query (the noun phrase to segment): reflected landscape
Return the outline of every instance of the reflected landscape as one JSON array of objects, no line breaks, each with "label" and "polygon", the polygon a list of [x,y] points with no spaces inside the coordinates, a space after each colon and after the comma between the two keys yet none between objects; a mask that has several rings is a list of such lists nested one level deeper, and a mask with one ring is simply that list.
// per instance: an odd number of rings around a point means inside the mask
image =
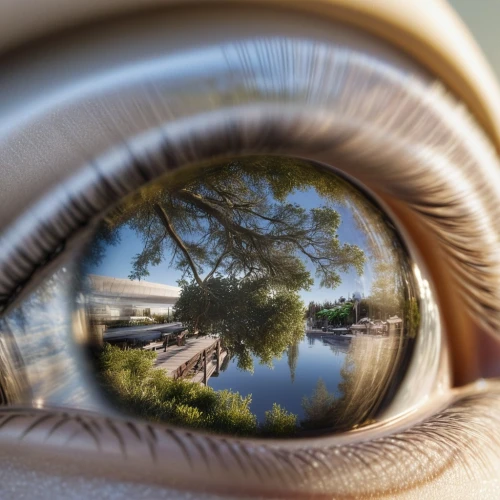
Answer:
[{"label": "reflected landscape", "polygon": [[77,306],[85,310],[89,328],[88,338],[99,386],[116,409],[142,418],[228,434],[282,437],[344,431],[374,422],[396,394],[410,360],[420,321],[418,296],[410,260],[391,221],[365,195],[342,178],[321,167],[290,158],[270,157],[248,157],[171,174],[123,201],[101,223],[83,259]]}]

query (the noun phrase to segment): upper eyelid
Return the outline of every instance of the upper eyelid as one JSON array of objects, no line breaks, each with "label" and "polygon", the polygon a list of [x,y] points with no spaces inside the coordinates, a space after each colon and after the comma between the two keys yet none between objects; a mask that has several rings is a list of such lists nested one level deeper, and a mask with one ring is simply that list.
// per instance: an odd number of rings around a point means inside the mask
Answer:
[{"label": "upper eyelid", "polygon": [[[0,241],[0,309],[4,311],[50,267],[44,262],[58,256],[64,248],[77,242],[79,233],[92,222],[91,210],[98,216],[125,195],[166,171],[198,161],[242,153],[280,153],[300,156],[327,163],[349,164],[346,170],[367,184],[374,183],[380,192],[406,203],[448,254],[461,295],[469,310],[492,331],[500,317],[500,290],[497,285],[499,271],[491,256],[498,235],[484,226],[494,227],[492,221],[498,209],[494,196],[495,182],[480,186],[482,178],[498,165],[493,151],[478,131],[441,89],[424,85],[344,48],[331,48],[298,40],[286,41],[268,39],[256,44],[251,40],[220,49],[226,55],[231,54],[228,72],[238,71],[237,63],[245,60],[245,50],[276,53],[276,49],[291,50],[305,58],[333,58],[332,68],[353,58],[349,81],[353,88],[369,88],[374,81],[375,95],[350,95],[347,87],[339,102],[332,94],[331,110],[322,111],[309,102],[293,107],[249,95],[245,105],[237,105],[231,100],[228,107],[212,110],[209,88],[200,87],[199,107],[192,116],[169,114],[168,103],[158,99],[162,95],[145,95],[142,101],[163,106],[165,124],[158,126],[158,116],[154,116],[155,130],[129,139],[120,146],[92,160],[62,186],[21,217],[4,234]],[[395,120],[384,124],[387,137],[367,136],[362,126],[372,111],[370,106],[361,105],[364,99],[371,103],[377,95],[386,96],[392,90],[399,97],[392,103],[394,115],[408,118],[408,122]],[[245,84],[253,88],[249,80],[255,78],[254,87],[267,92],[266,82],[281,81],[271,65],[249,72],[245,69]],[[173,96],[176,110],[189,109],[189,92]],[[353,127],[334,121],[347,110]],[[434,197],[437,181],[442,193]],[[341,53],[341,57],[335,60],[335,50]],[[385,147],[385,140],[391,139],[390,147]],[[417,142],[410,148],[408,140]],[[361,141],[367,151],[359,149]],[[438,139],[433,131],[439,128]],[[88,208],[89,216],[81,215]],[[71,210],[78,217],[69,217]]]},{"label": "upper eyelid", "polygon": [[[149,181],[186,163],[193,163],[212,157],[221,158],[237,155],[241,149],[250,149],[256,153],[260,150],[268,152],[278,149],[289,150],[301,143],[302,137],[294,137],[293,130],[280,130],[281,118],[276,116],[276,126],[272,127],[268,116],[262,121],[275,130],[274,134],[268,133],[263,141],[257,131],[262,129],[257,120],[245,126],[237,119],[228,118],[210,126],[213,142],[202,139],[205,125],[186,126],[186,133],[171,139],[163,128],[157,131],[157,142],[153,151],[142,151],[135,154],[132,143],[123,143],[119,151],[113,150],[109,155],[83,166],[79,173],[73,176],[29,210],[2,234],[0,241],[0,313],[5,312],[8,306],[13,303],[38,270],[57,258],[66,247],[68,242],[115,203]],[[319,145],[306,141],[303,150],[315,151]],[[250,140],[245,144],[243,136]],[[246,129],[244,134],[240,133],[242,128]]]}]

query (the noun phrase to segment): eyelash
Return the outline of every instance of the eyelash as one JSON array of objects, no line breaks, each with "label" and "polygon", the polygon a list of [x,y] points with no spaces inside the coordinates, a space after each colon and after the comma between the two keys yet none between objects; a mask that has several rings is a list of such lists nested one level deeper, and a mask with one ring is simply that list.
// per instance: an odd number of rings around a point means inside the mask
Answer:
[{"label": "eyelash", "polygon": [[[83,168],[82,172],[60,188],[56,197],[62,200],[61,206],[43,202],[32,210],[43,222],[13,227],[5,236],[0,244],[0,254],[4,260],[0,264],[0,314],[15,306],[30,283],[40,281],[44,270],[69,251],[73,239],[92,225],[93,219],[107,210],[112,204],[140,185],[180,165],[220,154],[236,154],[247,147],[253,151],[272,151],[290,148],[317,154],[327,148],[326,143],[319,141],[315,146],[307,142],[312,138],[300,134],[301,125],[296,117],[288,121],[287,126],[283,127],[282,119],[259,126],[256,120],[252,127],[243,127],[238,119],[226,120],[219,125],[218,135],[211,130],[210,140],[203,140],[203,129],[181,144],[164,136],[160,138],[159,156],[155,162],[142,153],[135,155],[133,144],[125,143],[119,155],[127,156],[121,164],[103,172],[99,163],[90,163]],[[500,397],[497,393],[462,399],[431,418],[404,432],[362,443],[342,446],[300,449],[300,443],[293,446],[300,451],[292,451],[284,445],[254,444],[162,428],[170,442],[184,441],[203,458],[199,445],[215,454],[224,449],[246,449],[246,457],[232,455],[236,464],[245,462],[249,456],[265,456],[240,473],[247,479],[246,474],[256,474],[260,463],[264,476],[254,478],[261,481],[271,471],[266,467],[271,464],[282,473],[288,466],[287,478],[296,482],[298,477],[314,486],[316,480],[322,489],[318,494],[328,494],[341,486],[350,492],[348,481],[353,481],[353,470],[357,468],[361,484],[368,480],[366,476],[373,473],[372,482],[382,485],[380,490],[369,492],[374,495],[388,493],[401,488],[399,481],[410,481],[408,470],[404,469],[400,454],[406,451],[409,464],[418,462],[421,470],[425,470],[423,463],[429,464],[429,471],[422,481],[436,474],[435,460],[444,456],[461,459],[473,478],[473,464],[464,452],[468,442],[477,437],[477,429],[498,427],[499,422],[487,407],[484,413],[477,412],[476,406],[488,398],[500,403]],[[142,429],[143,433],[155,434],[156,426],[118,420],[109,422],[103,417],[72,416],[68,413],[51,414],[41,413],[57,420],[54,425],[61,421],[75,423],[85,432],[85,423],[96,432],[107,427],[120,425],[134,443],[135,436],[131,428]],[[49,422],[49,418],[40,421],[39,412],[15,414],[15,410],[5,410],[0,425],[0,437],[18,429],[18,437],[28,430],[22,439],[26,441],[37,431]],[[110,435],[120,450],[120,439],[109,427]],[[492,442],[484,437],[484,445],[487,450],[492,446]],[[251,138],[249,144],[243,144],[242,137]],[[53,234],[53,239],[43,238],[44,233]],[[20,253],[24,247],[30,250],[29,254]],[[73,220],[66,219],[67,212],[72,213]],[[478,447],[474,442],[474,452],[477,458]],[[126,179],[127,184],[121,186],[120,179]],[[71,441],[72,430],[65,435]],[[10,241],[19,243],[14,247],[10,246]],[[65,427],[65,423],[59,427],[59,432]],[[216,451],[214,443],[221,447]],[[404,486],[410,489],[414,483]],[[332,476],[325,482],[328,473]],[[348,474],[338,474],[344,470]]]},{"label": "eyelash", "polygon": [[85,449],[107,456],[110,460],[127,458],[131,445],[135,459],[141,458],[146,467],[158,467],[162,470],[169,470],[168,461],[174,461],[178,466],[179,457],[183,456],[185,475],[197,477],[197,487],[201,489],[215,477],[224,478],[225,487],[240,483],[246,492],[257,484],[256,494],[292,492],[296,495],[351,495],[353,483],[358,485],[354,494],[375,496],[408,491],[442,475],[453,465],[459,464],[472,481],[477,477],[476,470],[490,467],[491,456],[500,442],[497,437],[479,429],[494,429],[500,425],[500,416],[491,410],[492,406],[500,404],[500,388],[492,386],[489,391],[462,397],[440,412],[409,429],[364,442],[341,445],[331,445],[326,438],[323,444],[314,443],[308,447],[299,441],[292,447],[278,443],[254,442],[199,434],[152,424],[85,414],[39,410],[4,409],[0,413],[0,439],[12,443],[44,443],[44,447],[57,446],[64,441],[66,449],[78,449],[82,446],[80,438],[86,436]]},{"label": "eyelash", "polygon": [[[228,452],[241,469],[239,473],[247,479],[249,474],[255,474],[260,482],[277,478],[281,478],[280,488],[284,488],[291,481],[298,481],[302,484],[322,484],[324,488],[335,483],[325,483],[325,477],[335,471],[349,471],[348,477],[352,478],[353,470],[358,469],[358,474],[372,473],[374,461],[385,469],[391,467],[400,468],[401,459],[393,459],[395,450],[406,451],[413,460],[417,460],[419,449],[419,440],[423,438],[429,441],[429,437],[417,427],[404,433],[352,445],[325,447],[313,446],[308,449],[290,450],[285,447],[271,447],[267,444],[257,445],[231,439],[222,439],[215,436],[205,436],[173,429],[162,429],[160,434],[168,437],[179,446],[186,460],[186,467],[193,463],[203,463],[207,466],[210,454],[219,458]],[[82,415],[73,416],[69,413],[54,414],[44,413],[38,419],[36,411],[31,417],[31,423],[26,423],[21,435],[24,441],[34,429],[45,429],[49,438],[54,435],[60,440],[62,429],[68,424],[75,424],[100,451],[98,436],[106,429],[116,441],[121,452],[125,454],[127,446],[132,444],[140,433],[138,429],[152,437],[158,435],[157,426],[136,423]],[[11,426],[22,415],[8,410],[0,424],[0,432],[3,427],[11,430]],[[146,443],[153,458],[161,455],[154,441],[148,438]],[[446,433],[436,435],[433,429],[433,439],[441,446],[445,444],[449,438]],[[109,180],[104,183],[106,193],[112,192],[117,199],[124,187],[119,191],[109,185]],[[127,147],[130,156],[127,168],[137,168],[137,159]],[[194,462],[188,449],[198,454],[198,459]],[[47,430],[44,425],[52,423],[52,427]],[[440,415],[446,420],[446,411]],[[123,436],[117,429],[123,429]],[[341,480],[337,477],[337,487]],[[64,434],[71,440],[71,435]],[[386,484],[387,480],[379,483]]]}]

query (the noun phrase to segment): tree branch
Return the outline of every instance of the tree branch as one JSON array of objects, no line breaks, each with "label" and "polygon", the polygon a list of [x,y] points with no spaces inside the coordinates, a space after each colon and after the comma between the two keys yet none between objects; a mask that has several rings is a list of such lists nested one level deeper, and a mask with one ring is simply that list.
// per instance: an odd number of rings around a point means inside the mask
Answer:
[{"label": "tree branch", "polygon": [[163,207],[159,204],[155,203],[153,207],[155,211],[168,233],[185,257],[193,273],[194,278],[200,287],[204,287],[203,281],[199,275],[197,270],[196,265],[183,241],[177,233],[172,225],[167,213]]},{"label": "tree branch", "polygon": [[215,263],[214,266],[204,279],[203,282],[207,282],[213,275],[221,263],[223,259],[228,253],[228,249],[230,242],[230,240],[228,232],[226,231],[227,238],[225,247],[223,251]]}]

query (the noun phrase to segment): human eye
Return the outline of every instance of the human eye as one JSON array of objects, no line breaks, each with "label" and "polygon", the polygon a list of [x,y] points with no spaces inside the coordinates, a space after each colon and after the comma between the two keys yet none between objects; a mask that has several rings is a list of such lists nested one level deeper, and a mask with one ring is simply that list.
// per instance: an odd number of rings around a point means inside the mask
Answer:
[{"label": "human eye", "polygon": [[[498,466],[498,447],[493,434],[499,395],[494,380],[468,385],[478,379],[476,330],[495,332],[499,322],[496,213],[498,161],[491,145],[473,120],[433,78],[408,59],[378,41],[349,28],[305,16],[250,9],[163,12],[92,27],[92,39],[80,30],[5,59],[2,138],[4,171],[0,265],[2,397],[6,404],[0,426],[4,449],[14,457],[9,470],[19,478],[26,469],[63,496],[73,488],[81,497],[109,486],[132,496],[193,495],[363,497],[404,495],[417,497],[452,484],[463,498],[470,482],[493,488]],[[274,322],[290,302],[281,292],[303,290],[315,272],[328,290],[340,281],[370,279],[365,291],[347,289],[350,309],[342,301],[325,308],[326,327],[346,328],[340,316],[383,288],[381,304],[365,303],[372,322],[351,321],[366,333],[329,338],[334,351],[342,341],[369,353],[367,366],[359,368],[358,406],[375,396],[372,410],[320,426],[321,433],[278,440],[206,426],[189,430],[188,413],[184,422],[135,411],[114,384],[105,401],[93,365],[88,365],[89,321],[96,319],[86,278],[98,270],[100,250],[122,249],[134,241],[122,238],[122,245],[111,245],[116,228],[134,233],[143,243],[128,273],[143,280],[153,264],[167,261],[185,276],[184,290],[196,297],[185,301],[183,321],[193,332],[200,329],[192,311],[206,293],[233,298],[244,280],[271,279],[246,317],[240,307],[248,295],[224,310],[222,320],[202,323],[206,332],[218,335],[231,310],[239,313],[229,323],[244,331],[250,319],[266,317],[272,300],[281,300]],[[294,342],[276,346],[277,333],[256,323],[264,335],[253,347],[249,337],[220,336],[236,364],[276,362],[285,350],[292,366]],[[395,351],[386,359],[374,347],[415,338],[419,346]],[[175,222],[158,224],[152,202],[159,195]],[[364,228],[356,238],[339,230],[339,214]],[[377,263],[383,285],[383,264],[389,264],[389,288],[398,291],[391,306],[387,287],[377,286]],[[314,228],[320,237],[302,252],[304,261],[293,260]],[[315,392],[297,396],[310,411]],[[186,42],[181,33],[201,33],[202,41]],[[291,314],[279,330],[288,332],[298,317]],[[252,245],[262,232],[274,245]],[[26,189],[20,186],[19,167],[29,174]],[[200,284],[214,268],[211,290]],[[369,378],[388,382],[378,393]],[[319,363],[314,378],[328,377]],[[155,252],[154,239],[168,247]],[[25,486],[11,485],[13,495]],[[316,311],[306,319],[317,321]]]}]

